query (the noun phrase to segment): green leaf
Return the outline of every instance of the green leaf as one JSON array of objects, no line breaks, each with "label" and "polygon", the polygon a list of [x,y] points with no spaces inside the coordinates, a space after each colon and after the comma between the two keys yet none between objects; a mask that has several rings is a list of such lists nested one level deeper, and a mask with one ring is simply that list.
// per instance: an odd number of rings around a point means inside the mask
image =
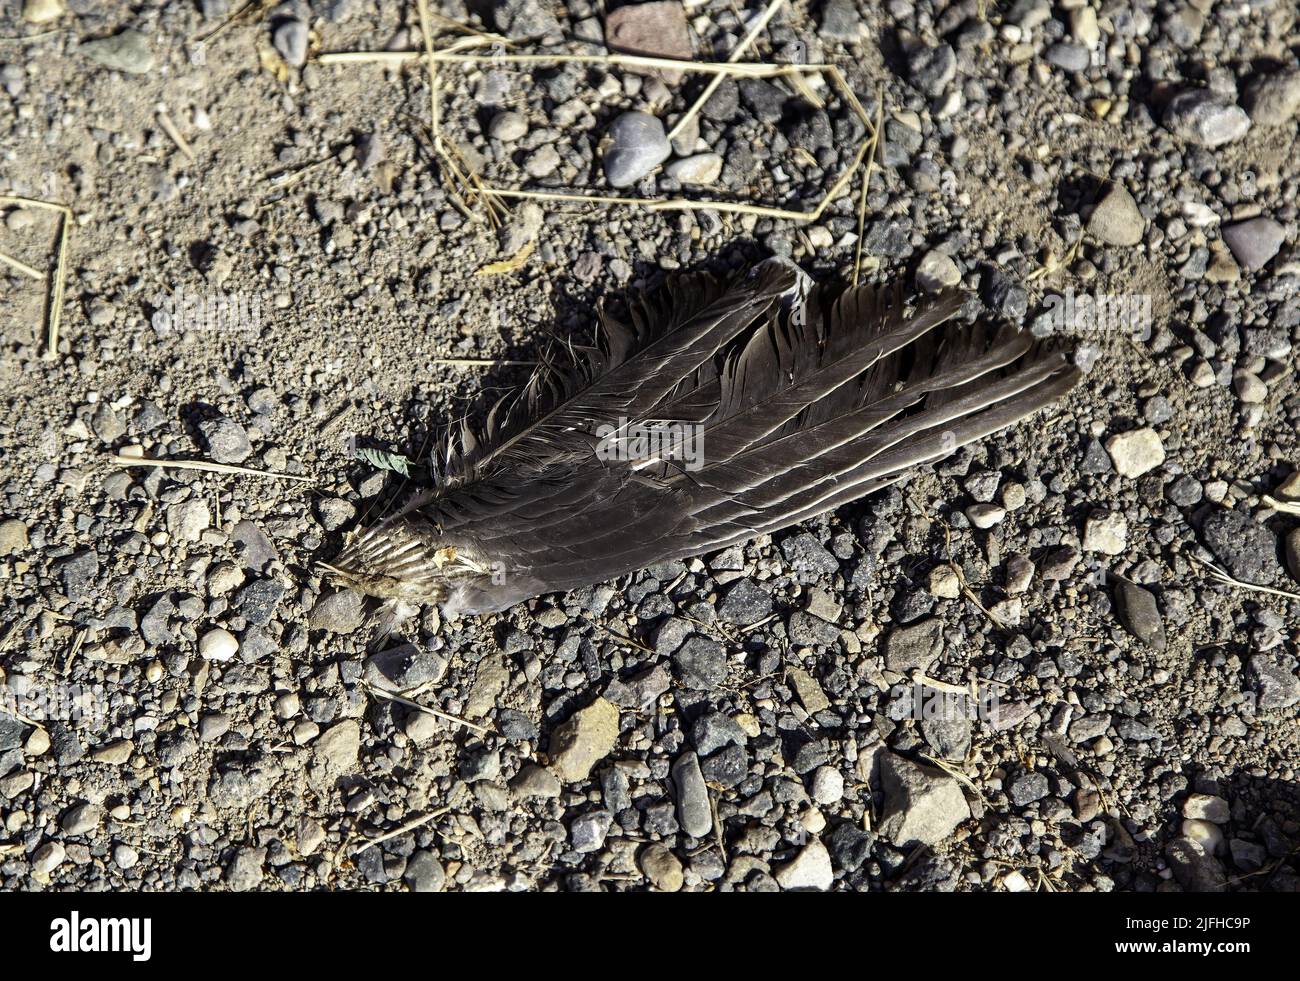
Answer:
[{"label": "green leaf", "polygon": [[405,477],[410,477],[411,460],[401,455],[388,453],[374,448],[356,448],[356,458],[368,463],[378,469],[396,472]]}]

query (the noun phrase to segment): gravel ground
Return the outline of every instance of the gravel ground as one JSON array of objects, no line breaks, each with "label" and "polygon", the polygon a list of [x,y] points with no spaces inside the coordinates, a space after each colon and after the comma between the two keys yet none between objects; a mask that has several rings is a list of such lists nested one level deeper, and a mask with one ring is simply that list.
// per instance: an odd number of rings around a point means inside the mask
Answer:
[{"label": "gravel ground", "polygon": [[[776,253],[825,278],[851,274],[857,240],[858,180],[811,224],[728,212],[518,204],[497,229],[466,218],[430,155],[428,77],[412,64],[319,65],[317,52],[417,47],[416,5],[349,0],[271,5],[222,29],[230,4],[23,0],[0,12],[0,192],[65,202],[73,209],[61,341],[42,358],[46,294],[40,283],[1,266],[0,381],[0,889],[297,890],[1297,890],[1300,526],[1294,341],[1300,334],[1296,145],[1300,91],[1298,14],[1288,2],[828,0],[789,3],[759,37],[754,58],[840,65],[871,118],[884,98],[884,143],[865,209],[866,277],[928,289],[961,282],[991,314],[1072,338],[1089,375],[1062,405],[865,501],[767,540],[523,605],[499,616],[443,623],[435,610],[375,651],[361,601],[332,591],[315,566],[410,484],[374,463],[390,452],[417,458],[432,425],[480,410],[491,390],[519,382],[552,336],[591,336],[593,303],[682,267],[731,270]],[[811,208],[851,160],[865,130],[832,91],[816,106],[782,80],[726,81],[671,145],[665,133],[706,80],[569,66],[475,63],[442,69],[443,130],[467,164],[498,183]],[[446,17],[508,36],[520,51],[603,52],[609,43],[722,61],[759,11],[723,0],[607,8],[584,0],[509,0],[475,5],[432,3]],[[0,205],[0,252],[43,270],[54,264],[57,221],[49,212]],[[111,452],[220,462],[307,477],[309,481],[113,465]],[[939,695],[974,685],[984,710],[917,711],[915,673]],[[1130,317],[1090,317],[1086,297],[1121,298]],[[441,363],[450,358],[498,361],[489,369]]]}]

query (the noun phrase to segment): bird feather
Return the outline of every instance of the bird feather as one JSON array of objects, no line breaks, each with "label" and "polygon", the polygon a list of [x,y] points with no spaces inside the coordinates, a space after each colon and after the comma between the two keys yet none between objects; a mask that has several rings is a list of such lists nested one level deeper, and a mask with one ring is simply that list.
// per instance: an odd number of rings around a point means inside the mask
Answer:
[{"label": "bird feather", "polygon": [[[569,348],[563,362],[542,364],[523,389],[495,403],[479,436],[466,426],[435,454],[436,483],[393,515],[354,537],[328,569],[339,581],[372,595],[404,602],[435,602],[452,614],[496,612],[531,597],[605,580],[663,561],[717,550],[790,526],[890,485],[913,467],[940,460],[959,447],[1006,427],[1064,396],[1081,377],[1063,353],[1043,347],[1010,325],[955,322],[966,297],[953,289],[910,306],[898,288],[860,287],[837,292],[812,284],[789,263],[768,261],[742,279],[725,283],[706,276],[680,276],[658,291],[632,299],[620,315],[600,307],[602,331],[596,346]],[[652,450],[639,454],[609,453],[609,433],[663,434]],[[688,446],[703,450],[693,462],[685,459]]]}]

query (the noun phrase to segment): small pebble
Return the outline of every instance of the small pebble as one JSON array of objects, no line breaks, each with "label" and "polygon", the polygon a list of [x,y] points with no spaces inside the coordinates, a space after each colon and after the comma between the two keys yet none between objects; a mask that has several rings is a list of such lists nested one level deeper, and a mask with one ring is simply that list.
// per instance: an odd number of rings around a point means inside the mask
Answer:
[{"label": "small pebble", "polygon": [[918,265],[915,276],[917,284],[920,288],[928,292],[937,292],[947,287],[956,286],[961,280],[961,273],[955,261],[946,253],[936,250],[931,250],[925,254]]},{"label": "small pebble", "polygon": [[198,647],[200,655],[205,659],[216,661],[225,661],[235,656],[239,649],[239,642],[231,633],[222,628],[215,628],[205,633],[200,639]]},{"label": "small pebble", "polygon": [[513,111],[503,111],[494,117],[489,128],[489,136],[493,139],[505,142],[514,142],[522,138],[528,131],[528,124],[526,119],[521,113]]},{"label": "small pebble", "polygon": [[611,123],[608,132],[611,143],[604,153],[603,164],[607,180],[613,188],[625,188],[634,184],[657,167],[671,155],[671,146],[666,136],[662,122],[656,117],[644,112],[635,111],[621,114]]},{"label": "small pebble", "polygon": [[1223,239],[1241,266],[1250,271],[1262,268],[1279,252],[1285,239],[1285,228],[1271,218],[1259,217],[1223,227],[1221,232]]}]

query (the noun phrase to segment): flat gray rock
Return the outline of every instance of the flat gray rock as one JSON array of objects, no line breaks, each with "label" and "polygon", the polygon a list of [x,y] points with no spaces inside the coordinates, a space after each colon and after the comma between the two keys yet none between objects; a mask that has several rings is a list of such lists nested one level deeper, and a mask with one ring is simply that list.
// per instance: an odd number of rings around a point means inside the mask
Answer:
[{"label": "flat gray rock", "polygon": [[606,178],[613,188],[627,188],[650,173],[671,155],[672,150],[661,121],[656,117],[644,112],[635,111],[621,114],[609,125],[608,136],[612,142],[605,152],[603,162]]},{"label": "flat gray rock", "polygon": [[1188,142],[1208,148],[1214,148],[1239,139],[1250,129],[1251,119],[1242,108],[1205,88],[1180,93],[1168,103],[1162,121],[1168,130]]},{"label": "flat gray rock", "polygon": [[155,59],[144,34],[134,30],[126,30],[112,36],[84,42],[80,45],[79,50],[94,62],[109,69],[134,74],[146,74],[154,68]]},{"label": "flat gray rock", "polygon": [[1286,230],[1281,224],[1267,217],[1257,217],[1224,227],[1221,236],[1237,260],[1245,269],[1253,271],[1263,267],[1278,253],[1285,239]]},{"label": "flat gray rock", "polygon": [[1274,127],[1286,124],[1300,112],[1300,70],[1290,70],[1262,77],[1254,82],[1248,90],[1246,105],[1252,121],[1256,126]]},{"label": "flat gray rock", "polygon": [[1144,643],[1158,651],[1164,650],[1166,646],[1166,637],[1163,623],[1154,594],[1131,582],[1120,580],[1116,587],[1116,596],[1119,618],[1127,630]]},{"label": "flat gray rock", "polygon": [[678,819],[683,829],[694,838],[704,839],[712,830],[712,814],[706,785],[701,770],[698,757],[694,752],[687,752],[678,757],[671,767],[672,778],[676,790]]},{"label": "flat gray rock", "polygon": [[970,810],[958,782],[941,771],[921,766],[895,753],[884,753],[880,765],[881,778],[885,797],[885,806],[880,825],[880,831],[897,846],[905,848],[920,844],[935,846],[949,837],[959,824],[970,817]]},{"label": "flat gray rock", "polygon": [[916,669],[926,670],[939,657],[943,650],[942,633],[942,624],[937,618],[929,618],[913,625],[896,628],[889,634],[884,643],[885,664],[888,669],[907,674]]},{"label": "flat gray rock", "polygon": [[1106,244],[1118,246],[1132,246],[1141,242],[1145,228],[1145,221],[1132,195],[1121,185],[1113,184],[1091,214],[1088,223],[1088,231]]},{"label": "flat gray rock", "polygon": [[1277,540],[1272,531],[1239,512],[1221,509],[1207,517],[1202,527],[1203,538],[1207,547],[1234,578],[1255,585],[1272,585],[1283,575],[1277,552]]}]

